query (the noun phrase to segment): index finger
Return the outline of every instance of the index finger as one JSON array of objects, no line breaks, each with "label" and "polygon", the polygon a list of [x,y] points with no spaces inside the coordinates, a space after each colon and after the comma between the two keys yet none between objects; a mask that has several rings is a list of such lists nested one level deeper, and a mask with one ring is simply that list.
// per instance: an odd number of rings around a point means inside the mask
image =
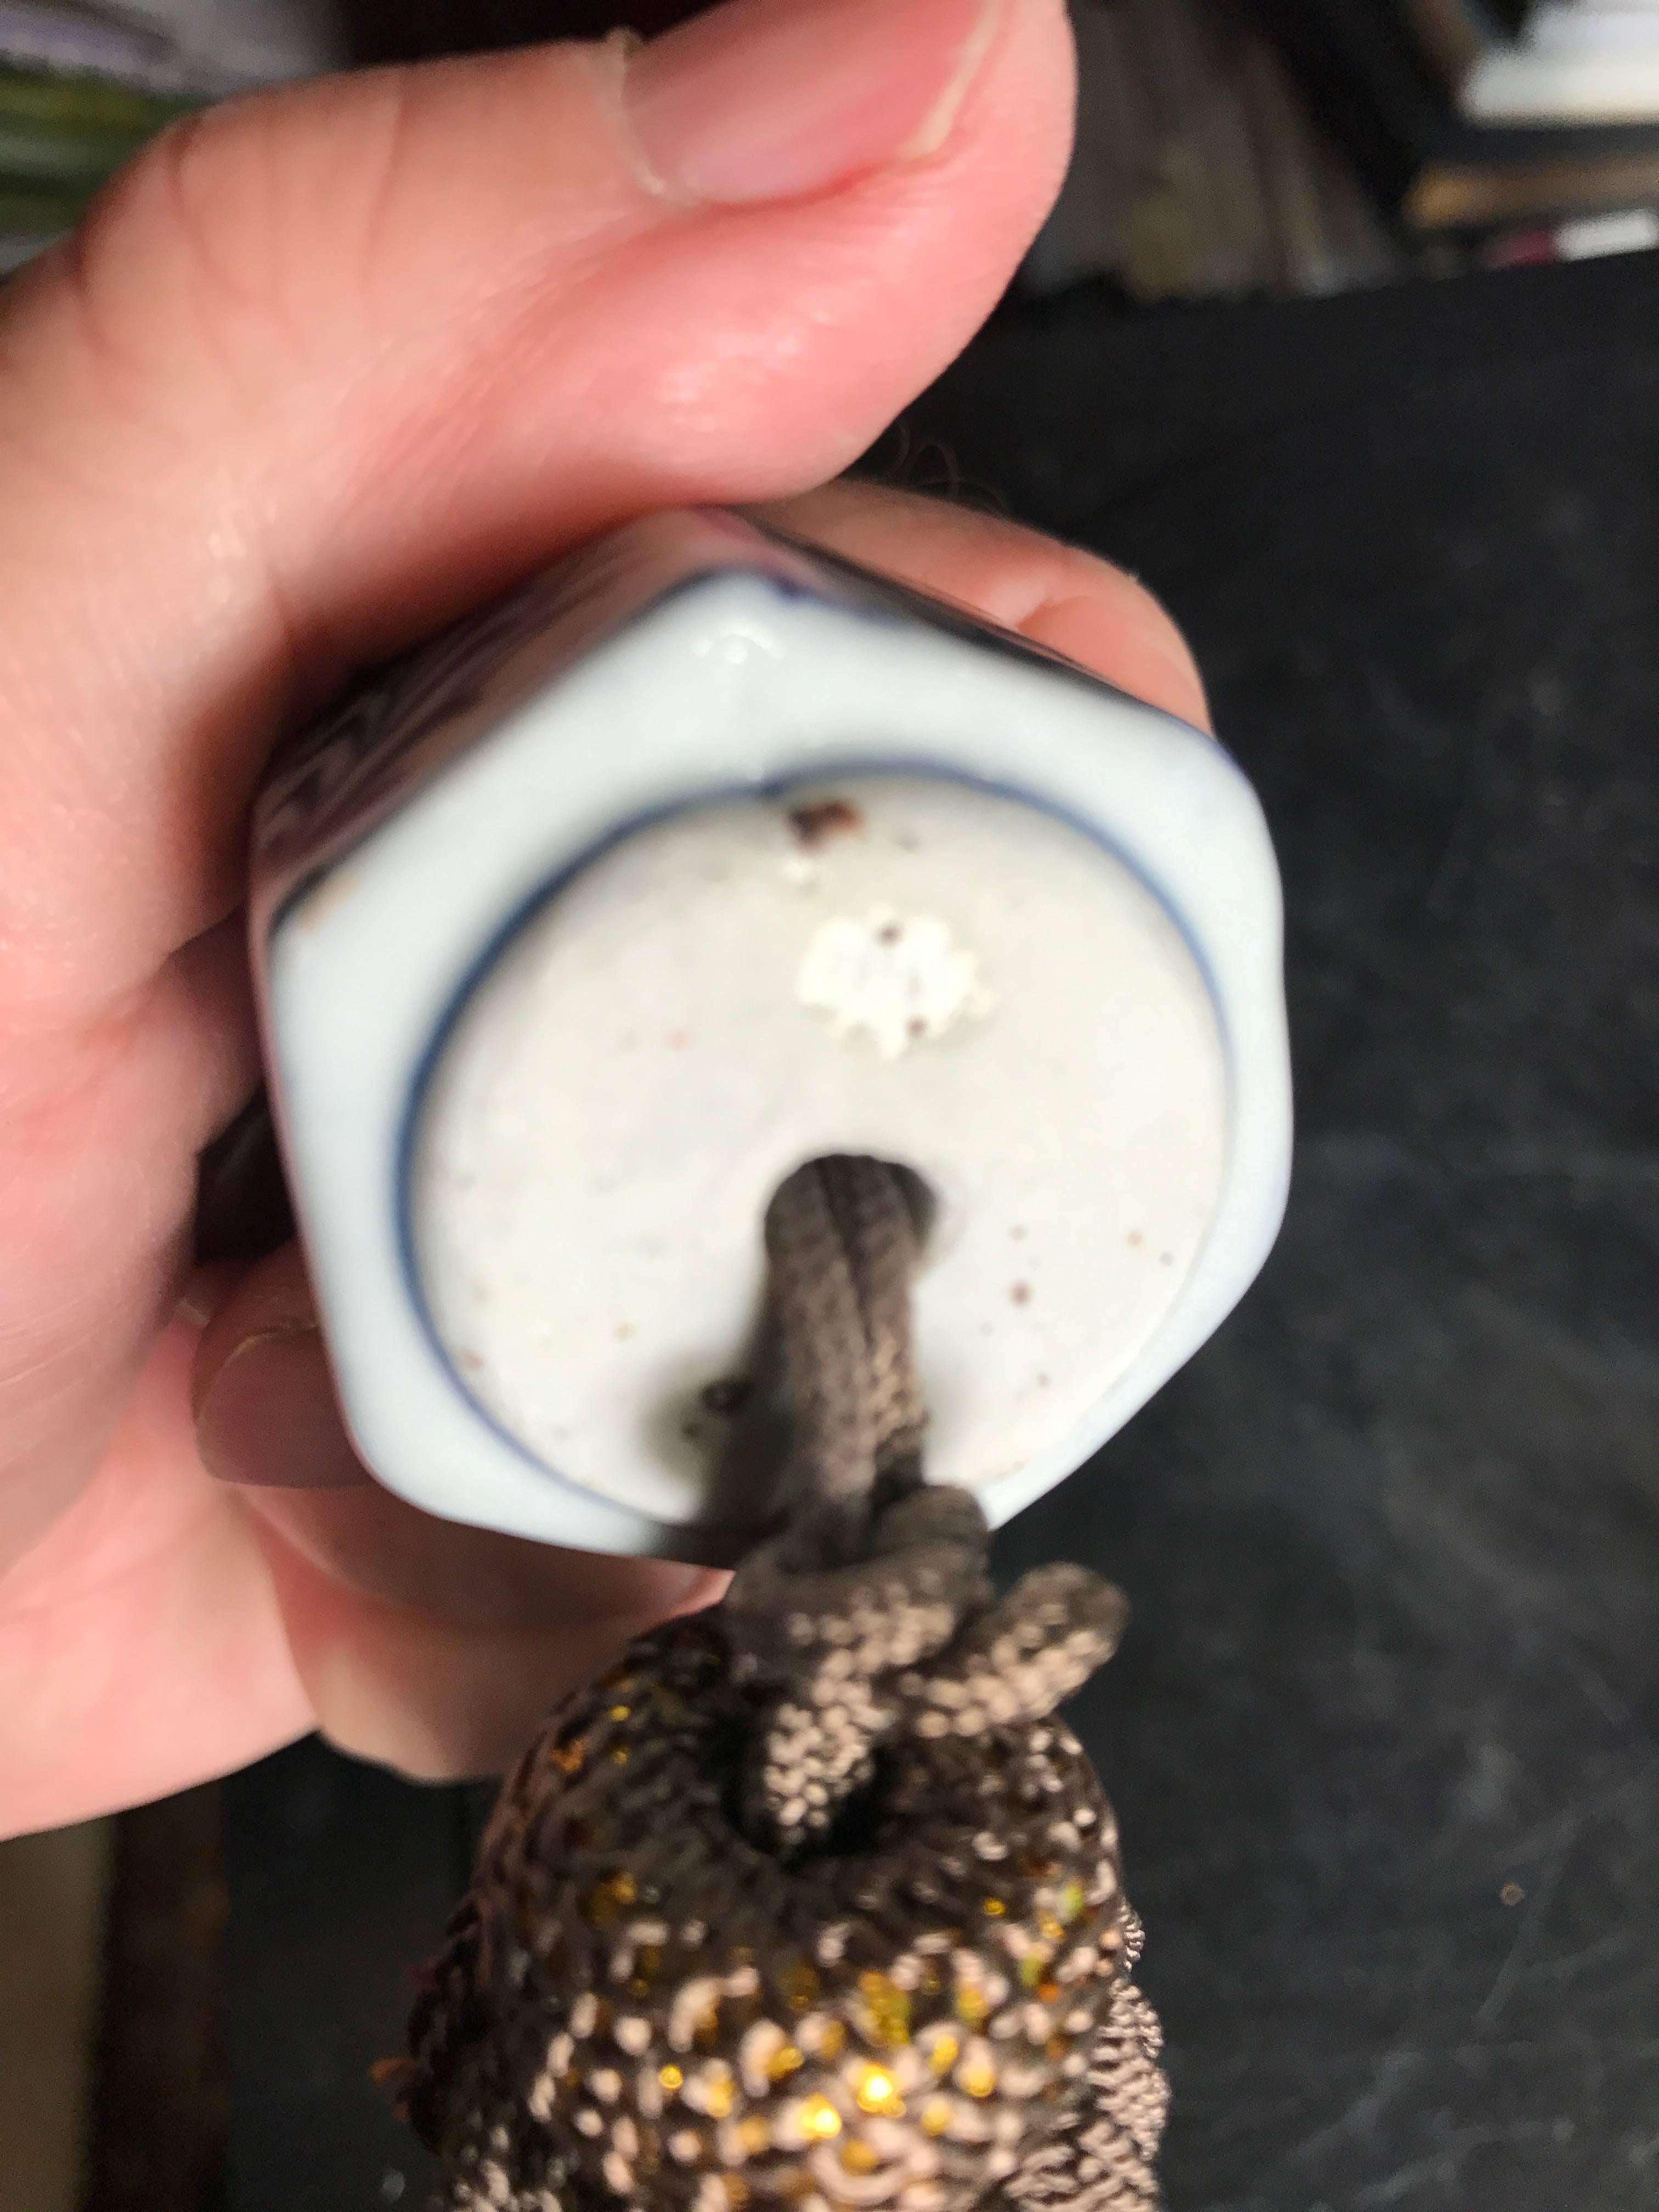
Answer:
[{"label": "index finger", "polygon": [[1137,697],[1206,730],[1210,727],[1208,702],[1193,654],[1174,619],[1150,592],[1127,572],[1093,554],[1006,520],[932,496],[844,479],[761,509],[761,516],[856,562],[879,568],[922,590],[950,599],[1076,661]]}]

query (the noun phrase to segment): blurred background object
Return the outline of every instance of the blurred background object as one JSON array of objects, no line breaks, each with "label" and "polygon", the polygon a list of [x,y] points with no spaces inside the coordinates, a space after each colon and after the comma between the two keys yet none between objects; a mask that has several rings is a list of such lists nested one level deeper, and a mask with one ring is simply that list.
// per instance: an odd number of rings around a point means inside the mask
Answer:
[{"label": "blurred background object", "polygon": [[1443,76],[1463,112],[1478,120],[1508,122],[1631,122],[1659,118],[1659,12],[1650,0],[1404,0],[1404,20],[1420,49]]},{"label": "blurred background object", "polygon": [[76,2212],[86,2154],[100,1989],[100,1958],[112,1824],[95,1822],[70,1829],[0,1841],[0,2199],[10,2212]]},{"label": "blurred background object", "polygon": [[49,0],[0,0],[0,270],[15,266],[73,224],[98,186],[155,132],[203,101],[262,83],[318,73],[349,58],[342,25],[329,0],[120,0],[120,5],[49,3]]},{"label": "blurred background object", "polygon": [[194,103],[179,94],[142,89],[100,77],[40,66],[21,67],[0,60],[0,272],[16,266],[73,225],[100,185],[151,136]]},{"label": "blurred background object", "polygon": [[[1466,112],[1457,98],[1465,83],[1448,51],[1447,22],[1475,16],[1460,0],[1249,0],[1254,12],[1280,48],[1310,111],[1347,155],[1375,199],[1407,234],[1436,234],[1472,247],[1518,226],[1659,204],[1659,119],[1561,112],[1536,120],[1512,120]],[[1528,11],[1516,42],[1494,50],[1517,56],[1537,11]],[[1588,20],[1596,10],[1582,0],[1563,12]]]},{"label": "blurred background object", "polygon": [[[1081,61],[1077,156],[1058,208],[1028,261],[1015,299],[1035,302],[1094,282],[1133,306],[1178,299],[1324,294],[1470,268],[1642,249],[1659,234],[1659,6],[1648,0],[1072,0]],[[697,0],[0,0],[0,268],[17,264],[73,221],[96,185],[154,131],[194,101],[332,68],[496,48],[549,36],[598,37],[624,21],[645,35],[698,11]]]},{"label": "blurred background object", "polygon": [[0,53],[13,64],[102,78],[143,90],[208,95],[342,65],[349,58],[341,18],[331,0],[0,0]]},{"label": "blurred background object", "polygon": [[6,2212],[222,2212],[227,2114],[222,1947],[227,1905],[218,1788],[207,1786],[107,1820],[0,1842],[0,2203]]},{"label": "blurred background object", "polygon": [[1073,10],[1079,51],[1078,140],[1073,162],[1054,212],[1030,255],[1020,284],[1024,296],[1049,296],[1092,279],[1117,286],[1128,301],[1338,291],[1407,274],[1410,264],[1337,149],[1320,132],[1273,47],[1247,15],[1224,0],[1077,0]]}]

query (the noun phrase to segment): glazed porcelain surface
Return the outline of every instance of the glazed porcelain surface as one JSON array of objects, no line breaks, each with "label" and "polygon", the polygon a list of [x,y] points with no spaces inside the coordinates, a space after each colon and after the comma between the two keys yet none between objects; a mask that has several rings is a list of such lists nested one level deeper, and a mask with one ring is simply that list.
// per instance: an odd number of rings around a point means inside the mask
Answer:
[{"label": "glazed porcelain surface", "polygon": [[672,515],[621,531],[362,689],[278,771],[258,822],[253,934],[280,1122],[344,1406],[367,1460],[392,1487],[434,1512],[556,1541],[725,1560],[751,1541],[769,1506],[766,1422],[734,1415],[768,1389],[759,1224],[770,1191],[803,1158],[870,1150],[915,1171],[932,1206],[917,1328],[933,1417],[929,1472],[975,1488],[998,1522],[1083,1462],[1205,1340],[1260,1267],[1282,1211],[1291,1141],[1276,871],[1254,794],[1214,741],[997,632],[721,516]]}]

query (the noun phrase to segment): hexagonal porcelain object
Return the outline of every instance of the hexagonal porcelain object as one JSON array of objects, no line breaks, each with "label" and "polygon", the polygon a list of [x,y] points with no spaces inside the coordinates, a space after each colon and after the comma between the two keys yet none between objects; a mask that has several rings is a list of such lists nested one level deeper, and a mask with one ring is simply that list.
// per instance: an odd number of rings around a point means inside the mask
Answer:
[{"label": "hexagonal porcelain object", "polygon": [[911,1170],[928,1230],[916,1311],[933,1477],[973,1487],[997,1522],[1084,1462],[1209,1334],[1254,1277],[1279,1223],[1291,1146],[1277,876],[1258,805],[1212,739],[975,619],[719,514],[679,514],[620,530],[374,679],[289,754],[265,791],[257,825],[253,935],[281,1129],[344,1407],[366,1462],[396,1492],[439,1515],[589,1548],[730,1560],[765,1526],[779,1458],[775,1354],[765,1326],[761,1222],[770,1192],[801,1161],[830,1152],[872,1152]]}]

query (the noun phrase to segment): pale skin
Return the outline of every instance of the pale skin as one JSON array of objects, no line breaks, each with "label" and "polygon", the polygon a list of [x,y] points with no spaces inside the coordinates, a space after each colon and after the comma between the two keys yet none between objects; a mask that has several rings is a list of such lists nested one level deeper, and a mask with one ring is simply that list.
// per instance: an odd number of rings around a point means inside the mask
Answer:
[{"label": "pale skin", "polygon": [[[188,1267],[196,1156],[258,1080],[239,909],[249,797],[273,742],[343,678],[615,520],[687,500],[757,504],[847,555],[968,603],[1187,718],[1204,717],[1199,678],[1169,617],[1121,571],[1005,523],[833,479],[961,347],[999,295],[1056,188],[1069,138],[1072,58],[1059,0],[1007,0],[941,141],[799,191],[734,205],[668,194],[644,167],[616,95],[617,52],[572,47],[344,80],[237,106],[161,142],[117,184],[81,234],[0,294],[0,1833],[77,1820],[220,1775],[319,1725],[345,1748],[428,1778],[488,1771],[511,1754],[550,1701],[642,1625],[714,1595],[714,1578],[664,1563],[598,1560],[447,1527],[407,1509],[356,1469],[337,1420],[297,1254],[194,1277]],[[234,1354],[275,1324],[283,1363],[229,1413],[195,1425]]]}]

